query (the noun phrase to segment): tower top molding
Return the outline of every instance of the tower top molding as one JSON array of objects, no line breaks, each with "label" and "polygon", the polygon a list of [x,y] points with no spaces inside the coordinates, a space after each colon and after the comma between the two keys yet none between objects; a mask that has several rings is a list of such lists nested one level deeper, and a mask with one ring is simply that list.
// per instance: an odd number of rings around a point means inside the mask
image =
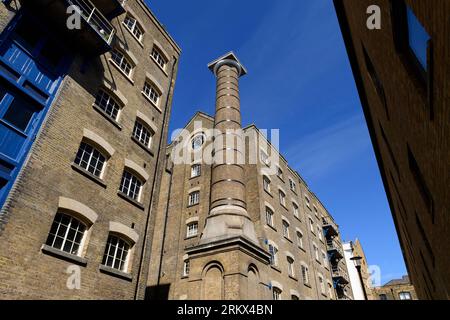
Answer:
[{"label": "tower top molding", "polygon": [[215,76],[217,76],[217,72],[220,67],[224,65],[228,65],[233,66],[237,68],[239,73],[239,77],[243,76],[247,74],[247,70],[239,60],[233,51],[231,51],[208,64],[208,68],[213,72]]}]

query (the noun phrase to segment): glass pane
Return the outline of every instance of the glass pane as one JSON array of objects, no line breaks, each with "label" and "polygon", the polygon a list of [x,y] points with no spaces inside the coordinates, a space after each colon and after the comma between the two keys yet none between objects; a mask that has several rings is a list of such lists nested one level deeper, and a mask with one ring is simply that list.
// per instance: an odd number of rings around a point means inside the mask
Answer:
[{"label": "glass pane", "polygon": [[428,40],[431,38],[427,32],[414,14],[411,8],[407,7],[407,17],[409,33],[409,43],[410,47],[421,64],[426,71],[427,68],[427,52]]},{"label": "glass pane", "polygon": [[36,111],[36,108],[32,104],[25,100],[20,98],[16,97],[11,104],[3,117],[3,119],[20,130],[25,131],[32,117]]}]

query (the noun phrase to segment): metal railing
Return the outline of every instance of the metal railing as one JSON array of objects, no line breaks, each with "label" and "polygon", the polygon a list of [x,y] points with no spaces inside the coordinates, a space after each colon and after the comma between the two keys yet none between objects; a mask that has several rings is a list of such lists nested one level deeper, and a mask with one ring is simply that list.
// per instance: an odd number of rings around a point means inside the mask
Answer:
[{"label": "metal railing", "polygon": [[327,250],[335,250],[339,252],[341,256],[343,256],[343,252],[340,246],[336,241],[332,240],[328,240],[327,243]]},{"label": "metal railing", "polygon": [[332,268],[332,276],[335,277],[341,277],[347,280],[348,280],[348,276],[347,275],[344,271],[339,268]]},{"label": "metal railing", "polygon": [[[101,36],[108,45],[110,45],[115,34],[115,30],[111,23],[108,20],[92,3],[90,0],[68,0],[68,3],[73,6],[77,10],[81,17],[85,19],[87,23],[91,25],[96,32]],[[122,6],[125,4],[126,0],[123,0]]]}]

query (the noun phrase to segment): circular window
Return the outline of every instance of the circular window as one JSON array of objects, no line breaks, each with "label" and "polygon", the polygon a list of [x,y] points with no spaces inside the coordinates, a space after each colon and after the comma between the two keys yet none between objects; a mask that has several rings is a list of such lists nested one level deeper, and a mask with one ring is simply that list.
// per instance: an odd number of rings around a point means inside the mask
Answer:
[{"label": "circular window", "polygon": [[191,145],[193,150],[197,150],[197,149],[201,148],[205,141],[205,137],[204,134],[199,134],[195,136],[192,139]]}]

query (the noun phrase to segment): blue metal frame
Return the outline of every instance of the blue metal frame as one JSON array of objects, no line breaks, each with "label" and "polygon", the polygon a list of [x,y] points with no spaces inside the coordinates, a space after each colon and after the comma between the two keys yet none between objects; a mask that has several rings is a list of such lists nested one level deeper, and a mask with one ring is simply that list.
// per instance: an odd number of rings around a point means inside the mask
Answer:
[{"label": "blue metal frame", "polygon": [[[0,97],[0,143],[3,142],[5,146],[16,152],[14,158],[0,152],[0,178],[7,181],[3,188],[0,184],[0,208],[2,207],[25,161],[37,134],[41,127],[48,111],[56,96],[59,88],[71,61],[71,54],[64,55],[57,67],[52,67],[39,56],[40,51],[46,42],[55,38],[50,30],[46,29],[33,14],[21,9],[0,35],[0,81],[9,89],[4,97]],[[37,108],[26,128],[22,130],[3,120],[3,116],[14,99],[28,99]],[[45,31],[31,52],[14,37],[14,30],[24,18],[32,20],[34,25]],[[15,141],[11,134],[24,138],[15,145],[10,141]],[[10,145],[4,143],[8,139]]]}]

